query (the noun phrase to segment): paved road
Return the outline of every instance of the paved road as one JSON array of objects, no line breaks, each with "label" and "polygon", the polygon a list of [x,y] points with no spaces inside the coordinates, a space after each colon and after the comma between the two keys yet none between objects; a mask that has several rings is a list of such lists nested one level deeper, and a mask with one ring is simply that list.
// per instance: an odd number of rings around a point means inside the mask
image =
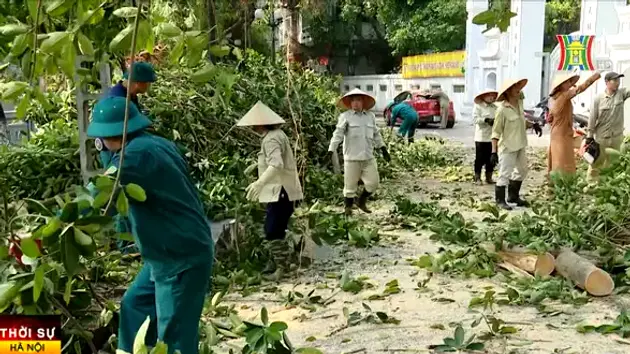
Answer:
[{"label": "paved road", "polygon": [[[452,129],[440,129],[435,126],[429,126],[425,128],[418,128],[416,132],[416,138],[427,135],[439,135],[439,136],[465,145],[466,146],[474,147],[474,125],[469,121],[457,121],[455,125]],[[547,147],[549,144],[549,127],[548,125],[543,128],[543,136],[539,138],[534,134],[532,130],[528,130],[528,138],[529,146],[536,147]],[[381,126],[385,126],[385,123],[382,117],[377,117],[377,123]]]}]

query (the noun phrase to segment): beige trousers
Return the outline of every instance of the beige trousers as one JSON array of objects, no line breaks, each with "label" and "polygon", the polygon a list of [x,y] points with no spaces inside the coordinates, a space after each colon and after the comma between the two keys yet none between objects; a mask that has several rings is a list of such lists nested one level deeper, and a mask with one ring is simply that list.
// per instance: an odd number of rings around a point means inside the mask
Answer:
[{"label": "beige trousers", "polygon": [[606,148],[612,148],[618,150],[620,150],[624,137],[625,136],[621,135],[620,136],[608,138],[597,138],[596,141],[599,145],[600,149],[600,154],[596,161],[588,167],[587,178],[590,181],[597,180],[599,177],[600,170],[608,166],[609,162],[608,156],[605,151]]},{"label": "beige trousers", "polygon": [[514,152],[505,151],[499,154],[499,176],[496,185],[499,186],[507,186],[510,180],[519,181],[523,181],[527,175],[528,169],[527,163],[526,148],[524,148]]},{"label": "beige trousers", "polygon": [[440,106],[441,120],[440,128],[444,129],[447,127],[448,119],[448,115],[449,111],[448,102],[445,103],[447,104],[442,104],[444,103],[440,102]]},{"label": "beige trousers", "polygon": [[351,198],[357,197],[356,196],[359,180],[362,180],[366,191],[372,194],[378,188],[380,181],[376,159],[370,159],[372,160],[360,161],[344,161],[344,197]]}]

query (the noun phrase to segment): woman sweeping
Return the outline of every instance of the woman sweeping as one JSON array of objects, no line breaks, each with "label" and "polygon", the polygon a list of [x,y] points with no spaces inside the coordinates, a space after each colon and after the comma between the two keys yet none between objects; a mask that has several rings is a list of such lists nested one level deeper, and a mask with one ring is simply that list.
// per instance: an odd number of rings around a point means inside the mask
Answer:
[{"label": "woman sweeping", "polygon": [[476,96],[474,100],[475,104],[473,112],[473,118],[475,126],[475,142],[474,183],[481,184],[481,171],[485,165],[485,179],[487,184],[493,184],[492,177],[494,165],[491,161],[492,151],[492,129],[494,122],[496,107],[494,103],[497,97],[498,92],[494,90],[485,90]]},{"label": "woman sweeping", "polygon": [[241,126],[251,126],[259,134],[263,136],[260,153],[258,155],[258,167],[259,179],[247,187],[247,199],[267,203],[267,210],[265,224],[265,232],[266,238],[269,242],[271,252],[274,258],[262,272],[267,274],[274,273],[273,279],[278,280],[283,276],[284,268],[290,259],[291,251],[285,239],[289,221],[294,211],[295,203],[303,199],[303,194],[297,171],[296,163],[289,140],[280,127],[285,121],[268,107],[259,101],[236,125]]},{"label": "woman sweeping", "polygon": [[573,110],[573,105],[571,99],[584,91],[601,77],[601,73],[597,72],[580,85],[574,86],[579,80],[579,74],[557,76],[550,92],[550,104],[549,120],[551,125],[550,144],[548,156],[548,174],[553,171],[559,171],[572,174],[576,172],[576,164],[574,151]]},{"label": "woman sweeping", "polygon": [[100,138],[107,149],[113,153],[106,174],[116,175],[120,167],[122,185],[134,183],[142,187],[146,194],[146,201],[140,202],[129,199],[129,217],[133,236],[140,251],[144,265],[123,296],[121,303],[117,353],[132,353],[136,333],[148,316],[152,322],[145,341],[148,346],[154,346],[158,339],[167,344],[169,353],[179,350],[183,354],[197,354],[199,341],[198,330],[201,313],[210,284],[214,254],[214,245],[209,224],[198,192],[189,175],[186,163],[175,144],[165,139],[146,132],[151,123],[134,104],[129,104],[129,115],[123,166],[120,166],[126,99],[121,97],[108,97],[98,102],[94,107],[87,135],[93,138]]}]

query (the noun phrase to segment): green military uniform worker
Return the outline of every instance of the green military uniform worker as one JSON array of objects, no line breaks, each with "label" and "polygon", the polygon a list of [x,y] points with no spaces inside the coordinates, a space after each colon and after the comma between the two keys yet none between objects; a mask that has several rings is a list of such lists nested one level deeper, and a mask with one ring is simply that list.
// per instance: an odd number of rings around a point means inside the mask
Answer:
[{"label": "green military uniform worker", "polygon": [[[209,224],[197,190],[190,178],[185,161],[175,145],[169,141],[146,132],[151,123],[149,119],[140,113],[135,105],[129,104],[128,139],[125,147],[121,178],[122,185],[133,183],[140,185],[146,191],[146,200],[140,203],[129,198],[130,207],[129,218],[135,240],[144,262],[143,267],[121,300],[120,323],[118,338],[118,352],[131,353],[137,331],[148,316],[152,321],[145,344],[152,346],[159,340],[168,344],[169,353],[179,350],[183,354],[196,354],[198,350],[198,327],[205,297],[209,289],[214,253],[214,247]],[[115,174],[119,168],[125,110],[125,99],[121,97],[109,97],[98,102],[93,109],[93,117],[87,131],[88,136],[101,138],[104,144],[113,154],[107,173]]]},{"label": "green military uniform worker", "polygon": [[626,88],[619,88],[619,79],[625,75],[610,72],[605,75],[606,88],[604,92],[596,96],[592,105],[588,127],[587,144],[595,140],[599,145],[601,153],[597,159],[588,169],[588,180],[596,180],[599,176],[599,170],[608,165],[608,157],[604,150],[607,148],[620,149],[623,142],[624,120],[624,103],[630,96],[630,91]]},{"label": "green military uniform worker", "polygon": [[394,127],[398,117],[401,117],[403,121],[398,131],[398,136],[402,138],[407,138],[410,144],[414,142],[415,133],[418,125],[418,114],[415,109],[405,102],[401,102],[394,105],[391,112],[390,125]]}]

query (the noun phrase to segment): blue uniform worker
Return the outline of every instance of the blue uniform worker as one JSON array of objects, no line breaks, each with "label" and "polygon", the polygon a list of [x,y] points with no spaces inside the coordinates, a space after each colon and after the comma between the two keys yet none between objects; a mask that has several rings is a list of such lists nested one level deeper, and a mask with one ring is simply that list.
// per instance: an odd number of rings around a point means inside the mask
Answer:
[{"label": "blue uniform worker", "polygon": [[[139,328],[148,316],[153,320],[146,338],[146,344],[151,347],[159,339],[168,345],[169,353],[179,350],[183,354],[198,354],[198,326],[206,295],[209,290],[214,253],[214,245],[209,224],[197,189],[190,178],[186,163],[175,143],[147,132],[151,122],[147,117],[141,114],[135,105],[129,105],[128,135],[121,175],[121,185],[136,183],[146,191],[146,200],[141,203],[130,198],[129,218],[133,235],[144,263],[143,267],[124,295],[121,302],[118,350],[131,354],[134,340]],[[119,152],[122,144],[123,125],[125,112],[125,99],[121,97],[108,97],[98,102],[93,109],[92,120],[87,131],[88,136],[101,139],[103,143],[113,154],[107,173],[116,174],[120,164]]]},{"label": "blue uniform worker", "polygon": [[401,102],[394,105],[392,109],[391,116],[391,122],[395,122],[392,125],[396,122],[399,116],[403,121],[398,131],[398,135],[403,138],[407,137],[409,142],[413,143],[415,134],[418,124],[418,115],[415,109],[405,102]]},{"label": "blue uniform worker", "polygon": [[[129,73],[125,72],[123,77],[126,81],[120,81],[110,89],[106,96],[109,97],[121,97],[126,98],[129,89],[131,92],[130,98],[139,110],[143,110],[138,101],[138,94],[147,93],[151,83],[156,82],[156,74],[151,64],[146,62],[136,62],[132,65],[133,75],[131,84],[127,81]],[[101,142],[97,140],[97,148],[102,165],[105,167],[110,164],[113,154],[102,146]],[[120,215],[115,215],[115,230],[119,233],[126,233],[131,231],[128,220]],[[128,253],[136,250],[130,247],[131,242],[119,240],[117,244],[123,253]]]}]

